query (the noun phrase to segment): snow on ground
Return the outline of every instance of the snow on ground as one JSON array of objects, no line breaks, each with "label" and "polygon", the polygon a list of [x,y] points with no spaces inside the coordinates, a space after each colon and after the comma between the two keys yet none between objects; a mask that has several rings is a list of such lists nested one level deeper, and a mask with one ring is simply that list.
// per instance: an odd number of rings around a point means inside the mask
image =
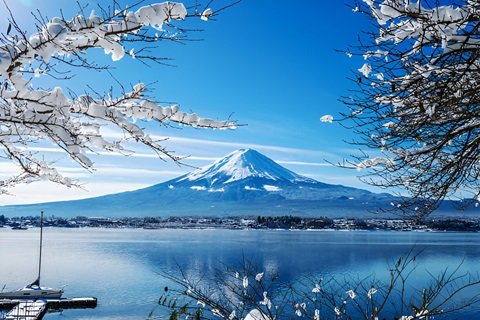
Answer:
[{"label": "snow on ground", "polygon": [[266,191],[275,192],[281,191],[281,188],[280,188],[276,186],[268,185],[264,185],[263,187]]}]

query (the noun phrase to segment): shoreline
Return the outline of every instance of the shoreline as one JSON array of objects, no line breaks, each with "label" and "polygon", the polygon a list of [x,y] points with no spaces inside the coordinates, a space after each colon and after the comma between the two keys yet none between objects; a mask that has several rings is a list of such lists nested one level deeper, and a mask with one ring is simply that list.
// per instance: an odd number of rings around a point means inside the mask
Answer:
[{"label": "shoreline", "polygon": [[[151,229],[137,228],[119,228],[97,227],[81,227],[77,228],[59,227],[46,227],[49,228],[63,230],[74,229],[81,230],[104,231],[108,231],[112,232],[117,231],[126,231],[159,232],[168,230],[193,231],[231,231],[233,232],[238,231],[240,232],[245,231],[276,232],[323,233],[384,233],[407,234],[411,233],[420,234],[478,234],[480,231],[462,231],[440,230],[431,230],[427,231],[417,230],[398,230],[380,229],[376,230],[354,229],[268,229],[238,228],[207,228],[209,227],[201,228],[163,228]],[[17,231],[7,227],[5,228],[0,227],[0,232],[4,229],[13,232]],[[36,229],[39,227],[33,227],[30,229]]]},{"label": "shoreline", "polygon": [[[147,230],[170,229],[197,229],[264,230],[319,231],[329,232],[334,231],[397,231],[406,232],[410,231],[421,232],[480,232],[480,218],[449,218],[437,219],[431,218],[420,222],[400,219],[360,218],[301,217],[297,216],[259,216],[255,217],[249,216],[221,217],[150,217],[134,218],[130,217],[120,218],[90,217],[79,216],[74,218],[66,218],[50,216],[45,218],[43,222],[44,227],[73,228],[93,228],[97,227],[107,229],[142,229]],[[8,218],[0,216],[0,228],[3,226],[20,232],[32,228],[40,226],[40,218],[36,216]]]}]

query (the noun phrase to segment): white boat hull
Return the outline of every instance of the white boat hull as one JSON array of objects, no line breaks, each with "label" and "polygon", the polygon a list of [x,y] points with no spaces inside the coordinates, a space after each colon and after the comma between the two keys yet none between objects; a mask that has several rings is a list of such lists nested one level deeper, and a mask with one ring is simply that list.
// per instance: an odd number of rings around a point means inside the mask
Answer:
[{"label": "white boat hull", "polygon": [[39,299],[60,298],[63,294],[63,289],[56,289],[34,286],[28,286],[14,291],[0,292],[0,299]]}]

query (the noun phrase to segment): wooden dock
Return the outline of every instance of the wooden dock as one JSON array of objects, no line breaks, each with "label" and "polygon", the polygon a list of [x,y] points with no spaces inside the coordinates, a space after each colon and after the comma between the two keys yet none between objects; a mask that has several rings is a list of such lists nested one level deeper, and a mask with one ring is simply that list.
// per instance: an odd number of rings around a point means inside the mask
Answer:
[{"label": "wooden dock", "polygon": [[0,310],[8,311],[2,317],[0,314],[0,320],[41,320],[47,311],[51,311],[69,309],[76,309],[95,308],[97,305],[97,298],[72,298],[70,299],[54,299],[20,300],[8,300],[10,299],[0,300]]},{"label": "wooden dock", "polygon": [[6,320],[34,320],[38,319],[38,320],[42,319],[47,310],[47,303],[44,301],[25,301],[19,303],[12,309],[8,312],[4,318]]}]

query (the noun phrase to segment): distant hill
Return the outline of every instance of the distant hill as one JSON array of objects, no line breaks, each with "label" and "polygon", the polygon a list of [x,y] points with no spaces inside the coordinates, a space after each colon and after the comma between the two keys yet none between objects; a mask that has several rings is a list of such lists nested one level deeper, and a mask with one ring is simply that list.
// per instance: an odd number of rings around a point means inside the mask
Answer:
[{"label": "distant hill", "polygon": [[252,149],[241,149],[233,152],[209,166],[195,170],[190,173],[169,181],[138,190],[79,200],[27,205],[5,206],[0,208],[0,213],[9,216],[36,215],[41,210],[53,215],[65,217],[80,216],[94,216],[111,217],[204,215],[215,216],[260,215],[285,215],[347,217],[360,217],[373,216],[377,208],[387,208],[394,199],[393,195],[373,193],[362,189],[323,183],[297,174],[283,167],[264,155]]}]

